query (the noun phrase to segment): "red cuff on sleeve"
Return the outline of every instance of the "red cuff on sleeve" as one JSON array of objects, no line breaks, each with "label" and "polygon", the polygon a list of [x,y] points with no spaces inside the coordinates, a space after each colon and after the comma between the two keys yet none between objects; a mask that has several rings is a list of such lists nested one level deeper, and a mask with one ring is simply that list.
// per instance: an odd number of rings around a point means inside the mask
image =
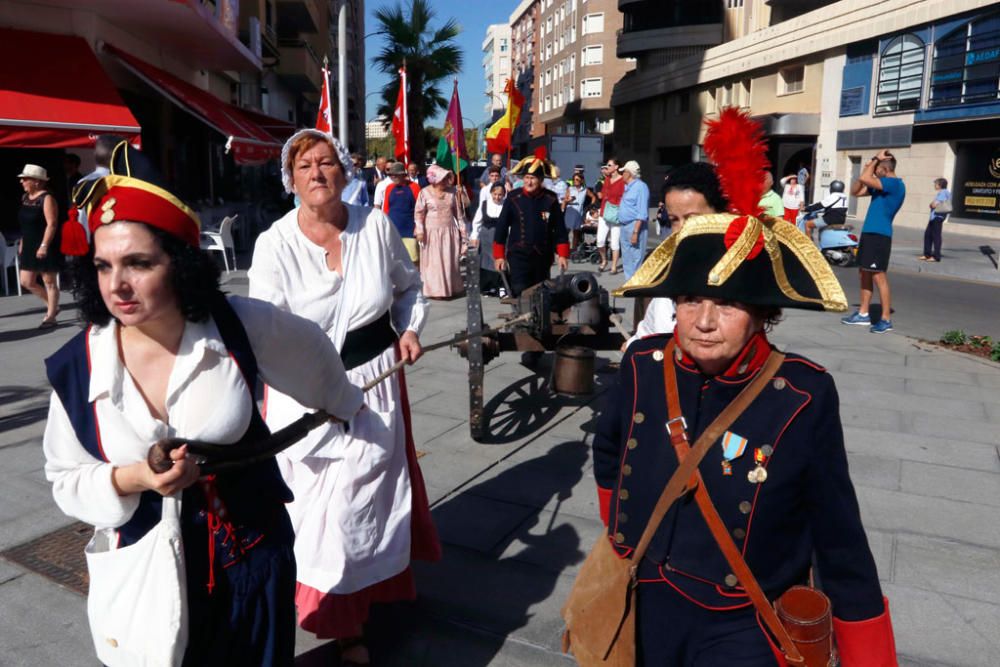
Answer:
[{"label": "red cuff on sleeve", "polygon": [[598,486],[597,489],[600,517],[606,528],[609,524],[610,508],[610,504],[612,496],[612,490]]},{"label": "red cuff on sleeve", "polygon": [[896,653],[892,626],[887,598],[883,598],[884,602],[884,612],[876,617],[858,621],[844,621],[834,617],[833,626],[841,663],[845,667],[895,667],[898,663]]},{"label": "red cuff on sleeve", "polygon": [[556,252],[559,257],[569,258],[570,254],[570,249],[568,243],[561,243],[556,245]]},{"label": "red cuff on sleeve", "polygon": [[505,245],[494,242],[493,245],[493,259],[501,259],[505,258]]}]

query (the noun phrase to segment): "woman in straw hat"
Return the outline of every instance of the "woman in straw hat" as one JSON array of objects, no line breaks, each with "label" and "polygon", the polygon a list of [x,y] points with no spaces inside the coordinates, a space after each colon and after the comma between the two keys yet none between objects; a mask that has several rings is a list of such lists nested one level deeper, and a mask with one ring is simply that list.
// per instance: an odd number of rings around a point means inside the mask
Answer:
[{"label": "woman in straw hat", "polygon": [[[63,265],[63,258],[59,250],[58,206],[54,197],[47,191],[48,175],[46,169],[38,165],[26,164],[18,176],[24,193],[18,215],[18,220],[22,233],[19,248],[20,281],[23,287],[46,303],[46,314],[38,328],[45,329],[55,327],[59,306],[59,292],[56,278]],[[39,275],[43,284],[38,284]]]},{"label": "woman in straw hat", "polygon": [[[87,551],[91,574],[89,613],[97,655],[106,665],[292,665],[295,636],[293,530],[284,505],[292,498],[273,460],[205,477],[184,446],[172,451],[172,468],[157,474],[146,461],[150,444],[167,437],[223,443],[239,449],[269,435],[253,399],[257,376],[313,407],[348,420],[361,408],[361,391],[349,383],[336,350],[314,324],[262,302],[221,294],[218,267],[199,247],[199,219],[173,194],[154,184],[140,153],[123,142],[115,151],[111,175],[83,184],[75,204],[87,207],[93,244],[74,266],[75,293],[86,328],[45,362],[53,390],[43,443],[46,478],[52,482],[54,499],[65,513],[96,527]],[[158,551],[162,530],[179,522],[181,548]],[[113,595],[109,608],[94,607]],[[109,567],[121,576],[108,578]]]},{"label": "woman in straw hat", "polygon": [[[405,378],[401,370],[365,394],[365,408],[347,429],[334,424],[316,429],[278,458],[280,468],[296,499],[288,507],[296,532],[295,551],[298,567],[296,601],[300,626],[322,638],[337,638],[345,663],[365,664],[370,660],[361,636],[372,604],[416,597],[410,558],[438,559],[440,549],[413,443]],[[285,189],[299,195],[303,203],[280,219],[258,238],[249,275],[251,295],[315,321],[340,351],[352,383],[362,386],[401,360],[414,361],[421,355],[419,335],[427,316],[427,300],[421,295],[421,280],[393,223],[382,211],[341,203],[341,191],[355,175],[349,156],[338,140],[316,130],[302,130],[288,138],[280,158]],[[304,410],[297,399],[269,388],[266,395],[266,420],[273,429],[299,418]],[[299,345],[291,338],[285,347]]]},{"label": "woman in straw hat", "polygon": [[[709,446],[684,494],[668,510],[637,564],[637,664],[773,666],[782,660],[777,643],[758,616],[750,578],[739,577],[719,543],[728,539],[764,592],[757,601],[774,601],[794,585],[807,583],[814,557],[825,594],[829,597],[841,665],[896,665],[891,621],[850,479],[834,380],[822,367],[798,355],[778,356],[766,334],[779,320],[782,308],[843,311],[847,302],[836,278],[814,246],[789,222],[759,217],[757,205],[766,157],[758,126],[733,109],[711,125],[705,143],[733,212],[692,217],[652,254],[617,295],[669,297],[677,301],[674,333],[650,336],[632,343],[622,361],[618,384],[599,419],[594,446],[594,465],[602,517],[612,544],[622,558],[632,558],[667,481],[696,444]],[[749,384],[774,372],[761,391],[716,440],[697,442],[704,431]],[[705,498],[721,518],[721,535],[710,530]]]}]

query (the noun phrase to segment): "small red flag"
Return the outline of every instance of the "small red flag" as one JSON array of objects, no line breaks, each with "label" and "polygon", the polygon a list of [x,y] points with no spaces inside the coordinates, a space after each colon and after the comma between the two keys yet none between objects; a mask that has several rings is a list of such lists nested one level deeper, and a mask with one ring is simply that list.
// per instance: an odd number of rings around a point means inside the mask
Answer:
[{"label": "small red flag", "polygon": [[323,79],[320,104],[316,122],[316,129],[329,135],[332,136],[332,112],[329,89],[329,75],[328,71],[324,66],[323,71]]},{"label": "small red flag", "polygon": [[405,164],[409,164],[409,141],[406,90],[406,75],[405,66],[399,70],[400,78],[399,91],[392,121],[391,129],[395,145],[395,157]]}]

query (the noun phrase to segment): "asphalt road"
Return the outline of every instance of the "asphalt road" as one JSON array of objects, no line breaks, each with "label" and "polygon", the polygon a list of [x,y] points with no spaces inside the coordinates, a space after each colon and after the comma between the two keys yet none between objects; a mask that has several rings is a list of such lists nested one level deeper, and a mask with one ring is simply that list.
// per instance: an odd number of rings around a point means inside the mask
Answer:
[{"label": "asphalt road", "polygon": [[[1000,340],[1000,284],[992,284],[892,270],[889,275],[893,307],[892,321],[896,333],[928,340],[938,340],[945,331],[960,329],[971,335],[989,335],[995,340]],[[859,286],[857,268],[835,268],[853,312],[859,301]],[[876,294],[872,310],[873,314],[881,313]]]}]

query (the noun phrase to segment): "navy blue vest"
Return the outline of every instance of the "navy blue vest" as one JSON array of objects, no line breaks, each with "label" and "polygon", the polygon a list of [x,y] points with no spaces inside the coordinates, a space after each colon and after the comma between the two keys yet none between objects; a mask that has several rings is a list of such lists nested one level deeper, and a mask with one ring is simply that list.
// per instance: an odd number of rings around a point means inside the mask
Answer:
[{"label": "navy blue vest", "polygon": [[[217,475],[215,482],[219,496],[227,506],[231,523],[237,527],[240,542],[250,544],[256,541],[256,535],[266,529],[275,508],[292,499],[292,494],[282,480],[274,459]],[[101,437],[94,404],[88,401],[91,374],[88,343],[89,327],[73,338],[46,360],[47,375],[69,418],[77,438],[86,451],[99,460],[107,462],[101,443]],[[256,359],[242,324],[227,300],[221,295],[212,308],[212,315],[226,348],[238,365],[248,387],[253,392],[256,386],[258,370]],[[141,493],[139,506],[128,522],[118,528],[121,547],[135,543],[160,521],[162,514],[161,496],[152,490]],[[198,484],[184,490],[181,519],[204,525],[205,497]],[[231,446],[238,447],[245,441],[255,441],[267,436],[269,431],[254,403],[251,422],[241,441]]]}]

